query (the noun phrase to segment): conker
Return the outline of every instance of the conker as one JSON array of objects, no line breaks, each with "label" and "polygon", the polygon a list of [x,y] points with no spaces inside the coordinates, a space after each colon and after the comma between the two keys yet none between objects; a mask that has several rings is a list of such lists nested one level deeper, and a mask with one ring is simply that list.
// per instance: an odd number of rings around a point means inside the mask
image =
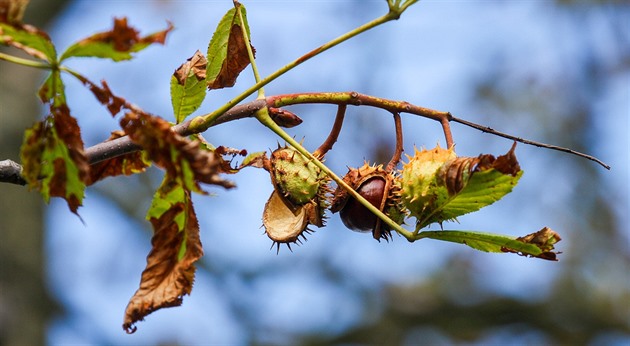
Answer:
[{"label": "conker", "polygon": [[[342,221],[345,226],[352,230],[365,232],[372,231],[376,225],[377,217],[354,198],[350,198],[344,207],[340,212],[340,216]],[[385,179],[379,176],[374,176],[362,183],[357,192],[374,206],[380,209],[384,196],[386,183]]]},{"label": "conker", "polygon": [[[360,195],[395,222],[401,224],[404,220],[406,214],[399,202],[399,190],[394,183],[395,174],[382,169],[382,165],[372,166],[366,163],[361,168],[350,168],[343,180]],[[339,212],[344,225],[353,231],[366,232],[371,231],[373,236],[376,240],[389,239],[391,228],[349,194],[345,189],[339,186],[333,196],[330,209],[333,213]]]}]

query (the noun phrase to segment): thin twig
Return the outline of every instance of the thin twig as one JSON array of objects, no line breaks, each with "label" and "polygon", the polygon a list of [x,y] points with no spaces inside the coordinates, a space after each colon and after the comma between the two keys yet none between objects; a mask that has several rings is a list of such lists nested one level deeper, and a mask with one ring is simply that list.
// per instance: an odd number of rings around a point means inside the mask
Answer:
[{"label": "thin twig", "polygon": [[403,134],[402,129],[401,118],[399,113],[393,113],[395,125],[396,138],[396,142],[395,151],[390,161],[386,167],[386,171],[389,172],[393,171],[400,161],[402,154],[404,145],[403,144]]},{"label": "thin twig", "polygon": [[533,141],[510,135],[493,129],[489,127],[483,126],[478,124],[454,117],[452,117],[451,121],[455,122],[474,128],[483,132],[492,134],[501,137],[509,139],[525,144],[563,152],[578,156],[595,162],[607,169],[610,170],[611,167],[602,161],[597,158],[593,156],[582,153],[571,149],[549,144]]},{"label": "thin twig", "polygon": [[447,143],[447,148],[450,149],[454,146],[454,141],[452,135],[452,133],[450,127],[450,121],[452,117],[444,117],[440,119],[440,121],[445,137],[446,145]]},{"label": "thin twig", "polygon": [[328,151],[331,150],[334,144],[337,140],[341,130],[343,123],[347,106],[344,104],[338,106],[338,108],[333,126],[326,140],[313,152],[313,156],[321,160]]}]

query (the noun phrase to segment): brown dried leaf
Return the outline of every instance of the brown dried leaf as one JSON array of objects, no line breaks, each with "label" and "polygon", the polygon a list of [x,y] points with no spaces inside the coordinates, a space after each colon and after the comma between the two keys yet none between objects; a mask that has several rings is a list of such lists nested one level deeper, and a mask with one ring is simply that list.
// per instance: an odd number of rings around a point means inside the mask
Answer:
[{"label": "brown dried leaf", "polygon": [[[227,54],[226,59],[223,60],[219,73],[208,86],[209,89],[218,89],[228,87],[233,87],[240,72],[248,66],[250,62],[246,44],[244,39],[241,25],[233,24],[231,27],[227,47]],[[252,47],[253,52],[255,53],[254,47]]]},{"label": "brown dried leaf", "polygon": [[198,182],[218,185],[228,188],[235,187],[232,182],[222,179],[218,174],[227,172],[224,161],[216,152],[200,149],[200,141],[192,141],[171,131],[171,125],[161,118],[145,114],[130,112],[121,120],[121,125],[132,141],[144,148],[150,160],[154,161],[157,165],[165,169],[170,176],[181,176],[177,172],[182,172],[184,164],[188,165],[193,173],[194,181],[185,181],[186,187],[194,191],[200,191]]},{"label": "brown dried leaf", "polygon": [[100,87],[94,83],[86,79],[81,77],[81,80],[89,89],[94,95],[100,103],[107,107],[111,115],[114,116],[119,113],[122,108],[127,104],[127,101],[122,97],[117,96],[113,94],[106,81],[102,79],[101,83],[102,87]]},{"label": "brown dried leaf", "polygon": [[28,6],[29,0],[0,0],[0,22],[5,23],[13,24],[17,24],[21,23],[26,7]]},{"label": "brown dried leaf", "polygon": [[138,31],[134,28],[128,25],[126,17],[121,18],[114,18],[114,25],[111,31],[94,34],[83,42],[97,42],[112,43],[115,50],[122,52],[132,51],[137,44],[148,44],[155,43],[164,44],[167,33],[173,29],[173,26],[169,23],[168,29],[144,37],[140,37]]},{"label": "brown dried leaf", "polygon": [[190,58],[176,70],[173,74],[177,81],[182,86],[186,84],[186,79],[188,79],[190,75],[194,76],[198,81],[203,81],[206,77],[206,69],[207,61],[204,55],[198,50],[197,50],[194,55]]},{"label": "brown dried leaf", "polygon": [[89,165],[83,149],[83,144],[77,122],[70,114],[67,105],[63,104],[55,107],[51,106],[52,115],[45,120],[26,130],[23,144],[21,150],[21,156],[24,170],[23,174],[30,187],[38,189],[47,203],[50,197],[60,197],[66,200],[71,211],[76,214],[84,196],[85,183],[88,178]]},{"label": "brown dried leaf", "polygon": [[83,187],[75,187],[83,191],[84,185],[87,180],[90,168],[87,158],[84,152],[84,145],[81,136],[80,128],[75,118],[71,116],[68,108],[64,104],[63,106],[52,108],[54,116],[54,126],[58,137],[66,146],[71,162],[60,159],[54,161],[55,174],[50,184],[50,195],[65,198],[71,211],[76,214],[78,208],[82,202],[83,195],[78,192],[73,194],[68,187],[68,179],[65,174],[66,164],[76,168],[78,180],[75,184],[81,184]]},{"label": "brown dried leaf", "polygon": [[534,245],[542,251],[539,255],[523,254],[508,248],[503,247],[501,250],[504,252],[508,252],[517,253],[524,256],[536,257],[547,260],[557,261],[557,255],[562,252],[554,252],[554,245],[561,240],[561,237],[554,231],[547,227],[544,228],[534,233],[521,237],[519,237],[515,240],[525,243]]},{"label": "brown dried leaf", "polygon": [[493,168],[502,173],[511,175],[516,176],[521,170],[521,169],[515,154],[515,150],[517,143],[515,141],[509,151],[505,154],[497,157],[495,161],[493,155],[480,155],[479,157],[480,161],[475,170],[476,171],[481,171]]},{"label": "brown dried leaf", "polygon": [[[135,323],[143,320],[145,316],[161,308],[179,306],[182,302],[183,296],[191,293],[196,269],[194,263],[204,254],[199,236],[199,228],[197,219],[190,197],[190,191],[185,191],[185,201],[173,204],[158,218],[149,218],[154,230],[154,235],[152,239],[152,249],[147,258],[147,265],[142,274],[140,286],[130,301],[126,309],[124,318],[123,329],[130,334],[136,331]],[[168,191],[157,191],[168,194],[170,188],[181,189],[176,183],[172,188],[168,182],[162,186]],[[177,218],[184,213],[184,222],[183,229],[179,229]]]},{"label": "brown dried leaf", "polygon": [[270,171],[270,164],[269,160],[266,155],[266,152],[256,152],[248,155],[239,166],[238,171],[246,167],[263,168]]},{"label": "brown dried leaf", "polygon": [[71,57],[92,57],[109,58],[115,61],[127,60],[132,58],[131,54],[142,50],[154,43],[164,44],[167,35],[173,28],[172,24],[168,22],[168,27],[164,30],[142,37],[136,29],[128,25],[126,17],[121,18],[114,18],[114,23],[113,28],[109,31],[97,33],[90,36],[71,45],[61,56],[61,61]]}]

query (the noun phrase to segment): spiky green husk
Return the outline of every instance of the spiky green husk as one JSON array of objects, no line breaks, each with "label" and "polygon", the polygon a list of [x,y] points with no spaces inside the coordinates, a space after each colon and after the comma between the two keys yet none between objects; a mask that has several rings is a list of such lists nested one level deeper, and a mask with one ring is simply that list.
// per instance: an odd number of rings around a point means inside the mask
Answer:
[{"label": "spiky green husk", "polygon": [[455,159],[456,155],[453,149],[443,149],[438,146],[434,149],[418,151],[416,148],[414,157],[408,156],[409,162],[403,165],[403,169],[399,182],[401,196],[404,207],[408,209],[411,215],[419,219],[424,219],[426,214],[432,212],[434,205],[440,205],[444,202],[439,200],[448,198],[448,193],[445,186],[438,179],[440,170],[447,161]]},{"label": "spiky green husk", "polygon": [[295,205],[303,205],[314,199],[317,195],[326,177],[315,164],[292,147],[284,147],[276,150],[272,153],[271,160],[271,175],[273,183],[282,195]]},{"label": "spiky green husk", "polygon": [[452,149],[443,149],[439,147],[429,150],[415,151],[414,157],[410,157],[408,163],[403,166],[403,172],[398,184],[401,189],[402,201],[412,216],[417,219],[416,228],[420,229],[432,223],[454,220],[459,216],[478,210],[497,201],[510,192],[518,181],[522,173],[514,152],[515,146],[511,148],[509,152],[496,158],[492,155],[484,154],[474,157],[457,157]]},{"label": "spiky green husk", "polygon": [[300,237],[305,239],[304,232],[309,233],[308,225],[323,227],[325,223],[325,211],[328,207],[327,195],[330,191],[328,176],[319,169],[315,164],[292,147],[283,147],[274,151],[266,166],[270,173],[274,188],[274,192],[265,206],[265,210],[263,214],[263,222],[267,235],[278,245],[300,242]]}]

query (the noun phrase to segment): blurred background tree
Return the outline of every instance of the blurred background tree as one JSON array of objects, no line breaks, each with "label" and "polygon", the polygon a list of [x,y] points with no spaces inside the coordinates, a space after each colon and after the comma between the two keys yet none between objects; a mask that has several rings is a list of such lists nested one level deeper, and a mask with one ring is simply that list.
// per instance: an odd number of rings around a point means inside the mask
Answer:
[{"label": "blurred background tree", "polygon": [[[420,2],[399,20],[357,38],[301,66],[265,89],[269,95],[289,92],[353,90],[451,112],[457,116],[519,136],[568,147],[595,155],[613,166],[610,172],[586,160],[519,144],[517,153],[525,174],[516,190],[499,203],[444,227],[450,229],[466,229],[521,235],[549,226],[562,235],[560,262],[554,263],[508,255],[483,254],[461,246],[430,241],[411,244],[396,236],[391,243],[376,243],[368,236],[347,231],[335,216],[292,253],[267,251],[271,243],[260,230],[262,208],[271,190],[269,178],[263,171],[249,170],[236,175],[237,191],[216,191],[217,197],[196,200],[205,252],[192,295],[184,299],[183,307],[153,313],[131,337],[120,330],[124,306],[137,287],[149,248],[150,230],[144,218],[154,188],[159,184],[161,173],[155,169],[137,177],[108,179],[89,189],[82,214],[86,227],[55,200],[46,210],[45,250],[30,245],[29,261],[44,253],[50,292],[64,309],[50,320],[47,336],[50,344],[410,344],[622,344],[630,342],[630,252],[628,228],[628,125],[630,98],[630,9],[627,4],[611,2],[426,2]],[[172,71],[197,49],[204,51],[214,27],[231,3],[164,1],[145,2],[73,1],[54,21],[51,36],[62,49],[76,39],[110,27],[112,16],[128,16],[131,24],[146,32],[163,28],[165,18],[177,26],[164,47],[149,49],[132,62],[119,64],[90,60],[72,62],[71,67],[87,73],[93,81],[105,78],[114,91],[151,112],[171,118],[168,82]],[[246,4],[261,73],[269,73],[312,48],[386,11],[384,2],[347,1],[322,3],[257,1]],[[371,109],[351,107],[340,139],[326,161],[338,174],[364,161],[387,162],[393,148],[393,125],[389,116]],[[77,82],[67,81],[71,110],[79,119],[87,146],[104,140],[118,125]],[[211,129],[205,136],[213,143],[256,151],[275,147],[277,139],[253,121],[244,120]],[[329,130],[335,110],[324,106],[291,108],[306,121],[291,132],[313,150]],[[503,154],[512,143],[454,124],[458,155]],[[404,117],[406,152],[412,152],[413,145],[431,147],[443,138],[437,125],[427,120]],[[211,92],[201,110],[211,110],[251,83],[253,78],[244,72],[234,89]],[[23,219],[9,227],[38,229]],[[26,73],[11,65],[0,64],[3,72]],[[18,247],[4,248],[1,255],[25,253]],[[20,299],[45,296],[42,291],[19,295]],[[10,189],[29,196],[24,189],[2,186],[2,196]],[[40,316],[48,316],[48,305],[38,303]],[[39,214],[37,200],[24,203]],[[2,207],[0,221],[13,211]],[[16,146],[4,157],[16,159]],[[23,111],[19,112],[34,117],[38,110]],[[22,97],[33,107],[35,98]],[[8,318],[3,307],[1,323]]]},{"label": "blurred background tree", "polygon": [[[28,193],[25,188],[17,185],[3,184],[0,191],[0,263],[0,345],[32,345],[43,344],[45,340],[47,322],[55,309],[54,300],[48,295],[46,287],[43,244],[43,211],[41,199],[37,193]],[[0,157],[19,162],[19,149],[22,142],[22,134],[25,128],[32,125],[41,112],[36,96],[33,91],[37,89],[41,78],[40,71],[2,62],[0,66]],[[55,1],[33,0],[24,18],[26,22],[45,28],[60,10],[66,1]],[[0,45],[0,51],[10,51],[13,55],[17,52]]]}]

